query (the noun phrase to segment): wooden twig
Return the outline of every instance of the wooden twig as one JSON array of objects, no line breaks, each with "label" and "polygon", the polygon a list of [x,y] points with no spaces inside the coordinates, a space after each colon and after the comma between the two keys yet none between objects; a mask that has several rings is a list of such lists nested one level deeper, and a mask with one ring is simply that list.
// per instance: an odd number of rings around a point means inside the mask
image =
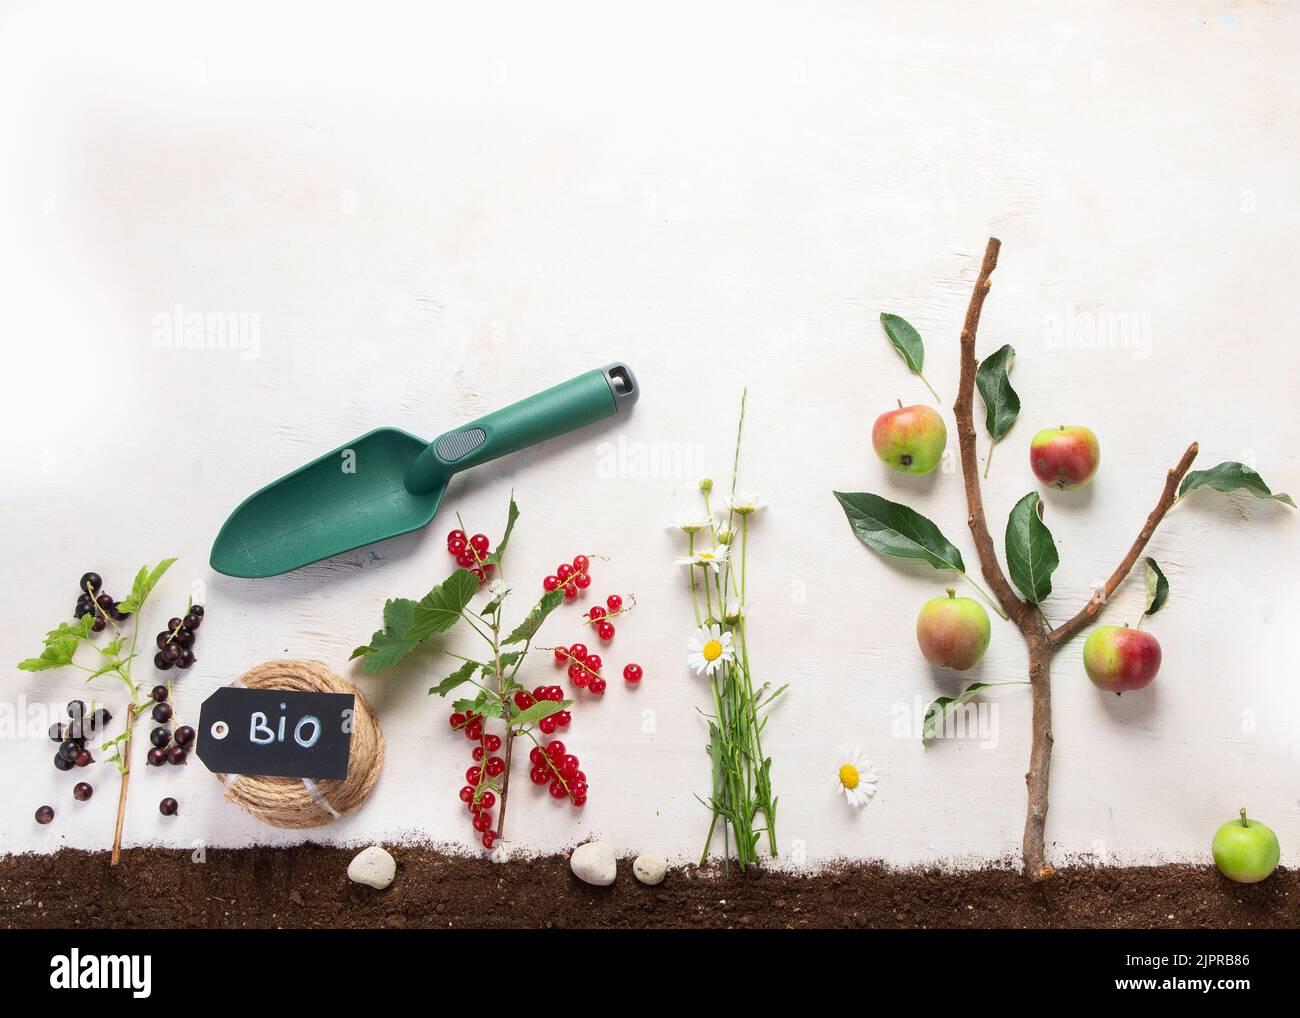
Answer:
[{"label": "wooden twig", "polygon": [[1158,526],[1177,499],[1177,489],[1199,451],[1198,443],[1192,442],[1177,465],[1168,472],[1162,494],[1124,558],[1101,589],[1093,595],[1081,610],[1049,634],[1053,648],[1059,647],[1096,618],[1135,564]]},{"label": "wooden twig", "polygon": [[980,562],[982,574],[1004,611],[1020,626],[1027,613],[1026,605],[1017,596],[1001,569],[987,524],[983,507],[976,447],[976,434],[973,415],[973,395],[977,365],[974,351],[977,331],[984,301],[991,287],[991,275],[996,267],[1000,245],[996,238],[989,238],[983,260],[967,310],[960,341],[961,371],[958,392],[954,407],[968,510],[967,520]]},{"label": "wooden twig", "polygon": [[127,706],[125,722],[126,737],[123,742],[121,752],[123,763],[119,794],[114,837],[111,856],[111,865],[116,866],[120,860],[124,819],[131,768],[131,755],[132,733],[135,720],[135,703]]}]

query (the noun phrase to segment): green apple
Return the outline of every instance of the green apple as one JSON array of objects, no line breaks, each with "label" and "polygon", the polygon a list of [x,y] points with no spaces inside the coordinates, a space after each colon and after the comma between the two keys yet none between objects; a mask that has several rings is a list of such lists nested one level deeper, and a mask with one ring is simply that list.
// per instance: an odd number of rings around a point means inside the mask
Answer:
[{"label": "green apple", "polygon": [[880,415],[875,422],[872,432],[872,442],[877,456],[892,469],[904,473],[919,475],[928,474],[939,465],[946,445],[946,427],[939,413],[925,405],[903,406],[899,400],[899,408]]},{"label": "green apple", "polygon": [[1155,637],[1146,632],[1125,626],[1103,625],[1095,628],[1084,643],[1083,654],[1085,669],[1091,681],[1100,689],[1117,694],[1146,687],[1156,676],[1162,660],[1161,648]]},{"label": "green apple", "polygon": [[1094,433],[1085,426],[1062,426],[1037,432],[1031,441],[1030,450],[1031,468],[1040,481],[1063,490],[1075,489],[1087,483],[1097,471],[1100,460],[1099,444]]},{"label": "green apple", "polygon": [[1280,846],[1277,836],[1270,828],[1255,820],[1247,820],[1246,810],[1242,807],[1239,817],[1222,825],[1215,834],[1212,844],[1213,857],[1218,868],[1229,879],[1241,883],[1257,883],[1271,875],[1278,865],[1280,858]]},{"label": "green apple", "polygon": [[916,629],[918,643],[926,660],[933,664],[963,671],[972,667],[981,659],[989,644],[991,635],[990,620],[982,605],[969,598],[957,598],[954,589],[947,589],[946,594],[927,601],[918,615]]}]

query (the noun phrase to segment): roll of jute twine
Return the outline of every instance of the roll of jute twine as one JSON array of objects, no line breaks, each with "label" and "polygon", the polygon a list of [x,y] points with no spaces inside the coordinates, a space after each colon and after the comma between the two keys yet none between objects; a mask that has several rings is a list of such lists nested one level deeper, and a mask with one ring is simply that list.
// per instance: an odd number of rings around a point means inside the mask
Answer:
[{"label": "roll of jute twine", "polygon": [[297,829],[321,826],[361,806],[369,796],[379,776],[385,752],[384,738],[377,717],[360,690],[315,661],[280,660],[263,663],[246,672],[236,683],[249,688],[354,694],[355,700],[348,771],[345,778],[316,780],[274,776],[216,775],[226,785],[226,798],[265,822],[277,827]]}]

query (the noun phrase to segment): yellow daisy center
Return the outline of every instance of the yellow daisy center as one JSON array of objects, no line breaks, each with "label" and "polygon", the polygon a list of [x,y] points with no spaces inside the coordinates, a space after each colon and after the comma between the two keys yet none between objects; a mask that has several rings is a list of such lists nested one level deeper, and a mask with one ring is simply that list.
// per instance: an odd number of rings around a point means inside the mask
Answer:
[{"label": "yellow daisy center", "polygon": [[706,661],[712,662],[720,658],[723,652],[723,647],[720,641],[716,640],[710,640],[703,647],[702,654]]},{"label": "yellow daisy center", "polygon": [[712,552],[701,552],[699,557],[703,560],[713,560],[715,557]]},{"label": "yellow daisy center", "polygon": [[851,764],[846,763],[839,768],[839,782],[847,789],[853,789],[857,787],[860,781],[860,775],[858,769]]}]

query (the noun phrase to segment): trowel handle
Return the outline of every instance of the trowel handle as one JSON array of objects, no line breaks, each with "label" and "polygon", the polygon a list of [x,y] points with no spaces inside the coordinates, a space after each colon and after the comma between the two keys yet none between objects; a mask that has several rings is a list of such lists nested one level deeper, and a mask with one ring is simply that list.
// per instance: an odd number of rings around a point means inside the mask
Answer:
[{"label": "trowel handle", "polygon": [[444,484],[454,473],[520,450],[604,419],[628,408],[637,400],[640,391],[631,369],[623,363],[614,363],[603,368],[590,371],[442,435],[433,441],[417,458],[408,471],[404,480],[406,489],[413,494],[425,494]]}]

